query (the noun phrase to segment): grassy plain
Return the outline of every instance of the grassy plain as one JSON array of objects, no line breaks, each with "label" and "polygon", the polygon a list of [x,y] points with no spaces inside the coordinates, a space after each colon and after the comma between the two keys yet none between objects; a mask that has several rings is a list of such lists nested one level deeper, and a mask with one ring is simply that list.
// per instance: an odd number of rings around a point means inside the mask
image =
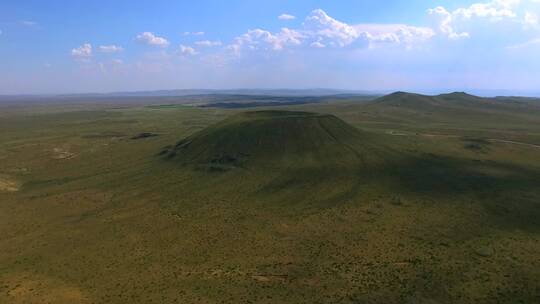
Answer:
[{"label": "grassy plain", "polygon": [[[362,161],[334,146],[311,125],[302,125],[311,136],[298,139],[294,133],[283,137],[298,143],[299,150],[314,149],[309,140],[320,140],[325,150],[304,161],[287,161],[269,166],[263,161],[275,151],[253,152],[260,158],[229,170],[206,170],[158,155],[163,149],[245,110],[176,106],[93,104],[1,107],[0,118],[0,303],[538,303],[540,298],[540,111],[533,105],[509,107],[462,105],[405,106],[391,102],[360,103],[348,100],[272,108],[334,115],[359,131],[351,144]],[[243,137],[256,141],[265,132],[255,128],[230,143],[231,148],[243,147]],[[144,132],[159,136],[131,139]],[[203,147],[214,149],[203,140]],[[292,149],[286,156],[296,155]]]}]

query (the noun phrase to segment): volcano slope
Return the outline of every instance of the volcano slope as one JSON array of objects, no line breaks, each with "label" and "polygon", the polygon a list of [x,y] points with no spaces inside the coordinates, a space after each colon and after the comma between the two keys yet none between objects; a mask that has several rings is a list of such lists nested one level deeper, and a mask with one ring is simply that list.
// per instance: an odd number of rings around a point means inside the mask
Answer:
[{"label": "volcano slope", "polygon": [[[240,112],[222,109],[113,107],[102,110],[62,108],[60,112],[40,113],[18,109],[0,120],[0,173],[4,180],[17,183],[17,191],[0,191],[0,303],[445,303],[536,303],[540,295],[540,207],[540,155],[535,147],[463,137],[459,130],[449,136],[424,136],[403,128],[402,121],[418,124],[416,112],[402,114],[405,107],[316,104],[282,109],[320,112],[325,114],[283,111]],[[505,112],[508,121],[536,133],[536,126],[521,118],[539,119]],[[471,127],[447,114],[448,131]],[[74,154],[72,158],[55,159],[55,147]],[[160,135],[131,141],[132,136],[148,132]]]},{"label": "volcano slope", "polygon": [[217,180],[222,178],[242,180],[236,186],[243,185],[244,189],[236,189],[238,193],[251,194],[263,201],[276,197],[277,201],[290,205],[306,206],[312,203],[322,205],[340,203],[357,193],[360,180],[365,173],[372,172],[378,166],[384,164],[385,159],[392,159],[393,151],[371,134],[360,131],[333,115],[288,111],[258,111],[238,114],[182,140],[173,146],[166,147],[160,154],[168,161],[201,173],[202,179]]},{"label": "volcano slope", "polygon": [[345,166],[352,165],[375,154],[376,146],[370,140],[369,134],[365,134],[334,116],[304,112],[280,111],[258,111],[239,114],[180,141],[173,147],[162,152],[167,158],[174,159],[185,164],[192,164],[207,165],[212,169],[217,169],[223,164],[223,169],[239,167],[268,167],[272,168]]}]

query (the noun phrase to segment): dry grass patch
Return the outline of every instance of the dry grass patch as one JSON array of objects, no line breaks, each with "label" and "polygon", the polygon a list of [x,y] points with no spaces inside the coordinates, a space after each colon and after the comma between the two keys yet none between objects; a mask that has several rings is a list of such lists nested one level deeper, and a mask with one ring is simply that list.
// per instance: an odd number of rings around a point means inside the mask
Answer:
[{"label": "dry grass patch", "polygon": [[3,292],[0,295],[0,302],[5,303],[56,303],[61,304],[66,303],[90,303],[89,300],[79,288],[72,286],[68,286],[66,283],[54,278],[30,274],[20,274],[1,278]]},{"label": "dry grass patch", "polygon": [[9,177],[4,175],[0,175],[0,192],[15,192],[20,190],[20,184],[15,180]]}]

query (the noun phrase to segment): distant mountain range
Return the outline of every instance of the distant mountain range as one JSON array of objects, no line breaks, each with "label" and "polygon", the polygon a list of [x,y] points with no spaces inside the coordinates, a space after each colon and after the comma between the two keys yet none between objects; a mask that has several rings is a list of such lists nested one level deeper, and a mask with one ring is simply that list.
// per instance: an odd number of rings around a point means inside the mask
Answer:
[{"label": "distant mountain range", "polygon": [[505,107],[522,104],[530,102],[539,101],[539,98],[525,97],[513,97],[501,96],[489,98],[476,96],[463,92],[455,92],[446,94],[432,95],[426,95],[404,92],[397,92],[377,98],[372,102],[375,104],[399,107],[417,108],[444,107]]},{"label": "distant mountain range", "polygon": [[[0,95],[0,99],[10,98],[51,97],[76,98],[99,97],[174,97],[185,96],[208,95],[246,95],[269,96],[320,96],[343,95],[376,95],[380,96],[389,94],[393,91],[383,90],[353,90],[324,88],[302,89],[278,89],[184,89],[162,90],[134,91],[124,91],[105,93],[86,93],[64,94],[28,94]],[[484,90],[472,89],[466,91],[471,94],[487,97],[504,96],[517,96],[540,97],[540,91],[493,90]],[[412,90],[419,93],[429,95],[436,95],[445,92],[444,90]],[[459,91],[461,90],[447,90],[445,91]]]},{"label": "distant mountain range", "polygon": [[119,92],[104,94],[102,95],[117,96],[179,96],[202,95],[247,95],[270,96],[323,96],[347,94],[356,95],[381,95],[383,92],[378,92],[354,90],[345,90],[331,89],[317,88],[315,89],[228,89],[224,90],[214,89],[195,89],[173,90],[144,91],[134,92]]},{"label": "distant mountain range", "polygon": [[94,103],[143,104],[182,104],[209,107],[234,108],[247,108],[251,107],[292,105],[334,101],[366,102],[371,101],[397,106],[401,105],[410,107],[416,105],[420,106],[449,105],[455,106],[460,105],[492,105],[514,103],[530,102],[537,103],[540,99],[535,97],[506,96],[488,97],[481,97],[462,92],[456,92],[447,94],[431,95],[403,92],[397,92],[386,95],[382,92],[327,89],[241,89],[223,90],[201,89],[148,91],[103,93],[51,95],[0,95],[0,103],[6,104],[59,103]]}]

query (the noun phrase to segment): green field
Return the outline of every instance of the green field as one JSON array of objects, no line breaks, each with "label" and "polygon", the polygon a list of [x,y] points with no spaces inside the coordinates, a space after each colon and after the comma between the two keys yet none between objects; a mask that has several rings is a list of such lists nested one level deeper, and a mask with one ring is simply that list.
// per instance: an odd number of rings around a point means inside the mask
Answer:
[{"label": "green field", "polygon": [[[167,103],[94,103],[0,106],[0,303],[505,303],[540,303],[540,105],[534,102],[482,99],[458,93],[434,97],[400,93],[368,102],[351,98],[280,107],[231,109],[198,107]],[[137,136],[146,132],[156,136]]]}]

